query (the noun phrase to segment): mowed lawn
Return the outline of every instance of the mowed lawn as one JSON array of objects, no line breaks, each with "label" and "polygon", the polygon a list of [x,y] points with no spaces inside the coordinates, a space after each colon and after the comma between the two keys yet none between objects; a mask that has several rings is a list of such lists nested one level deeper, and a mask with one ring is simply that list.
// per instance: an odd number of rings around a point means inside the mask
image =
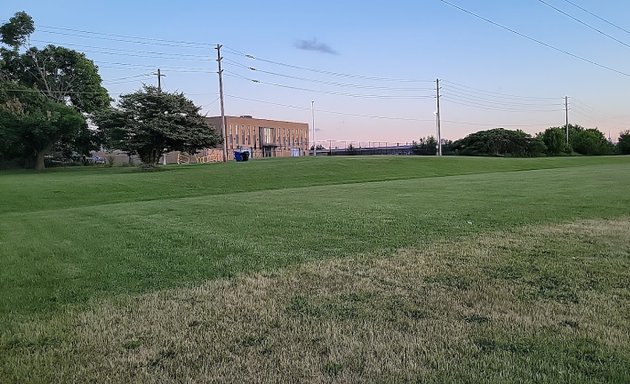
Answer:
[{"label": "mowed lawn", "polygon": [[520,382],[524,381],[615,382],[630,381],[630,157],[554,158],[530,159],[381,157],[264,160],[238,164],[169,167],[161,172],[142,173],[132,168],[86,168],[49,170],[43,173],[3,172],[0,182],[0,382],[97,381],[101,382],[334,381]]}]

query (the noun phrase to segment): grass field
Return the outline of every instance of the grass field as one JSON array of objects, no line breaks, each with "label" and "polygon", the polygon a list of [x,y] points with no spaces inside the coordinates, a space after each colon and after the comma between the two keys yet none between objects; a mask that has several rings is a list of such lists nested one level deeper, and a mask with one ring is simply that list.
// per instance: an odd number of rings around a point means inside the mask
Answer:
[{"label": "grass field", "polygon": [[351,157],[345,158],[290,159],[168,168],[161,172],[141,173],[131,168],[85,168],[0,174],[0,382],[96,381],[100,382],[329,381],[521,382],[525,381],[630,382],[630,157],[514,159],[475,158]]}]

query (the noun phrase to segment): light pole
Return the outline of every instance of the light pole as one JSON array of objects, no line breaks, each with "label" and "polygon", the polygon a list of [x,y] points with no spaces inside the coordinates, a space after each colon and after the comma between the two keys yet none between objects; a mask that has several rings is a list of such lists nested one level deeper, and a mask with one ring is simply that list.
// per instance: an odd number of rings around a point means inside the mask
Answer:
[{"label": "light pole", "polygon": [[436,80],[436,113],[437,139],[438,143],[437,148],[437,156],[442,156],[441,130],[440,107],[440,82],[439,78],[437,79]]},{"label": "light pole", "polygon": [[315,123],[314,104],[314,99],[311,103],[312,117],[312,127],[313,147],[313,155],[314,157],[316,156],[316,152],[315,133]]}]

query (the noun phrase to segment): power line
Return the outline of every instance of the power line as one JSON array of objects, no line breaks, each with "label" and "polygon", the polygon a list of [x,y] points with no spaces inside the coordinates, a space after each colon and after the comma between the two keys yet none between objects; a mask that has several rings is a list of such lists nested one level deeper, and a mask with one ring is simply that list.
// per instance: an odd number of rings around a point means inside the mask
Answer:
[{"label": "power line", "polygon": [[204,109],[207,109],[213,105],[218,101],[220,100],[220,96],[217,96],[213,101],[202,106],[201,107],[202,111]]},{"label": "power line", "polygon": [[250,59],[265,62],[271,64],[294,69],[303,70],[338,77],[355,78],[367,80],[382,81],[404,82],[419,83],[433,83],[433,81],[425,80],[417,80],[393,78],[359,75],[357,74],[341,73],[294,65],[272,60],[262,58],[240,52],[230,48],[226,48],[230,51],[239,55],[243,55]]},{"label": "power line", "polygon": [[446,94],[448,95],[443,95],[444,98],[452,103],[460,105],[479,109],[496,111],[507,112],[555,112],[562,111],[562,109],[549,110],[547,109],[542,110],[528,109],[504,108],[477,103],[464,99],[460,99],[459,97],[450,95]]},{"label": "power line", "polygon": [[240,99],[240,100],[256,102],[261,103],[278,106],[284,107],[301,110],[310,111],[310,108],[292,105],[283,104],[267,101],[261,100],[242,97],[239,96],[226,94],[225,96],[235,99]]},{"label": "power line", "polygon": [[415,100],[420,99],[431,98],[434,96],[401,96],[387,95],[365,94],[356,94],[341,92],[320,90],[298,87],[277,83],[260,81],[260,80],[248,78],[237,73],[225,70],[225,73],[237,78],[243,79],[255,83],[269,85],[283,88],[303,91],[317,93],[334,95],[361,98],[375,98],[386,99],[409,100]]},{"label": "power line", "polygon": [[146,74],[140,74],[138,75],[128,76],[117,78],[105,80],[103,80],[103,83],[114,84],[118,84],[134,82],[138,81],[143,78],[147,79],[152,75]]},{"label": "power line", "polygon": [[[357,114],[334,111],[317,109],[315,111],[324,113],[347,116],[354,117],[371,118],[375,119],[396,120],[408,121],[423,122],[433,122],[433,120],[426,120],[411,118],[374,115]],[[310,108],[292,105],[278,103],[262,100],[248,98],[232,95],[226,95],[225,96],[236,99],[261,103],[306,111],[310,111]]]},{"label": "power line", "polygon": [[[215,73],[210,70],[206,68],[198,68],[176,67],[164,67],[164,69],[169,71],[187,73],[185,72],[192,73]],[[119,66],[128,67],[134,67],[141,68],[154,69],[155,67],[154,65],[140,64],[127,63],[121,62],[114,62],[98,60],[99,63],[101,63]]]},{"label": "power line", "polygon": [[[3,91],[15,93],[35,93],[52,94],[61,95],[78,94],[76,95],[83,94],[101,94],[103,91],[61,91],[49,90],[51,91],[46,90],[46,91],[38,89],[7,89]],[[117,92],[116,90],[111,92]]]},{"label": "power line", "polygon": [[473,87],[460,83],[447,80],[441,80],[441,82],[448,84],[453,87],[465,90],[471,93],[478,93],[487,95],[493,97],[512,98],[516,99],[533,100],[557,100],[559,97],[537,97],[517,95],[487,90],[482,89]]},{"label": "power line", "polygon": [[[42,32],[49,33],[87,38],[84,34],[90,35],[90,38],[94,38],[115,41],[140,44],[147,44],[182,47],[182,45],[186,45],[190,48],[206,49],[211,48],[213,44],[199,42],[195,42],[154,38],[138,36],[97,32],[71,28],[42,25],[38,27],[44,28],[43,30],[39,28],[37,30]],[[73,32],[71,33],[49,31],[45,30],[48,29],[59,30]]]},{"label": "power line", "polygon": [[486,105],[494,107],[506,107],[512,109],[518,109],[526,111],[539,108],[557,107],[565,105],[563,104],[530,104],[520,103],[522,104],[515,103],[505,102],[490,100],[458,93],[448,92],[443,93],[448,96],[452,96],[458,99],[471,102],[482,105]]},{"label": "power line", "polygon": [[226,61],[245,69],[275,76],[297,80],[341,87],[347,87],[363,89],[388,90],[397,91],[406,91],[410,92],[417,91],[423,91],[432,90],[432,88],[412,88],[390,87],[382,86],[364,85],[349,83],[344,83],[334,82],[302,77],[268,71],[250,66],[247,66],[233,60],[225,59]]},{"label": "power line", "polygon": [[[141,54],[130,52],[121,51],[105,49],[98,49],[82,48],[82,52],[86,52],[96,54],[101,54],[117,56],[133,57],[154,59],[161,60],[193,61],[195,62],[204,61],[209,62],[210,60],[206,58],[192,58],[181,55],[184,57],[173,57],[161,55],[153,55]],[[65,44],[63,45],[74,46],[73,44]],[[172,54],[175,56],[177,54]]]},{"label": "power line", "polygon": [[129,84],[136,83],[140,82],[141,84],[145,84],[145,80],[149,80],[148,76],[145,78],[139,78],[130,80],[116,81],[108,81],[104,80],[103,83],[107,85],[104,86],[118,85],[123,84]]},{"label": "power line", "polygon": [[543,0],[537,0],[541,3],[568,17],[586,27],[597,32],[602,35],[611,39],[629,48],[630,48],[630,45],[624,42],[609,34],[604,32],[597,28],[562,10],[554,6]]},{"label": "power line", "polygon": [[630,77],[630,74],[596,62],[592,60],[572,53],[524,34],[513,29],[493,21],[450,2],[446,0],[438,0],[443,3],[481,20],[508,31],[519,36],[556,51],[580,60],[602,68],[625,76]]},{"label": "power line", "polygon": [[[137,54],[143,54],[165,56],[174,56],[177,58],[185,57],[189,57],[198,59],[209,60],[206,55],[191,54],[183,53],[175,53],[156,51],[149,51],[113,48],[98,46],[80,44],[72,43],[63,43],[64,46],[69,46],[82,48],[97,49],[95,52],[105,51],[109,51],[123,54],[127,55],[130,53],[135,55],[133,56],[137,56]],[[45,44],[54,45],[61,45],[55,42],[35,39],[31,39],[32,42],[37,42]],[[148,57],[146,56],[139,56],[142,57]]]},{"label": "power line", "polygon": [[629,34],[630,34],[630,30],[624,28],[600,16],[571,1],[567,0],[563,0],[566,2],[594,17],[612,26]]},{"label": "power line", "polygon": [[496,124],[478,123],[462,121],[444,120],[441,121],[453,124],[459,124],[477,126],[483,126],[506,127],[524,127],[545,126],[551,126],[554,124],[543,123],[521,124]]},{"label": "power line", "polygon": [[604,113],[589,105],[575,98],[572,98],[573,103],[572,104],[573,108],[581,109],[583,112],[594,115],[600,119],[604,119],[616,121],[623,121],[625,124],[630,119],[630,115],[611,115]]},{"label": "power line", "polygon": [[454,89],[449,88],[451,87],[446,87],[445,89],[455,96],[466,99],[476,102],[492,104],[510,106],[515,107],[545,107],[560,106],[564,104],[558,103],[544,103],[540,102],[536,103],[525,103],[506,100],[505,101],[501,101],[490,99],[473,94],[470,94],[465,91]]},{"label": "power line", "polygon": [[[65,36],[69,36],[82,38],[87,39],[96,39],[108,41],[122,42],[125,43],[146,45],[161,46],[178,47],[182,46],[179,44],[174,44],[166,43],[152,42],[137,40],[133,40],[116,38],[112,37],[96,36],[88,36],[75,33],[66,33],[39,29],[38,32],[58,35]],[[188,46],[187,48],[192,48],[201,49],[201,47]]]},{"label": "power line", "polygon": [[143,77],[150,77],[151,75],[147,73],[143,74],[140,74],[128,76],[118,78],[110,79],[108,80],[110,81],[114,81],[130,79],[138,78]]}]

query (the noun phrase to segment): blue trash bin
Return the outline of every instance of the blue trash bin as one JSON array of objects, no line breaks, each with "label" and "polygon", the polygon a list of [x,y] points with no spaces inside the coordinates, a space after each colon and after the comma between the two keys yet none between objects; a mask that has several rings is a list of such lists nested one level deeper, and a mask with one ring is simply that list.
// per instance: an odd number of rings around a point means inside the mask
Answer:
[{"label": "blue trash bin", "polygon": [[240,151],[235,151],[234,153],[234,157],[235,161],[239,162],[243,160],[242,157],[242,155]]}]

